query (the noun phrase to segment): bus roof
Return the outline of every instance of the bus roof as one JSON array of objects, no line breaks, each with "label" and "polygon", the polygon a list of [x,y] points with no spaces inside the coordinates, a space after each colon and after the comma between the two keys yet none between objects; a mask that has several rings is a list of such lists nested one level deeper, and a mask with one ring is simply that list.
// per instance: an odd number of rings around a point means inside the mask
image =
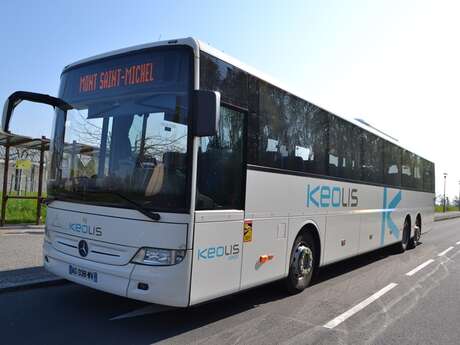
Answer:
[{"label": "bus roof", "polygon": [[[328,110],[312,102],[307,100],[305,96],[300,92],[295,90],[269,75],[251,66],[246,64],[231,56],[201,41],[197,40],[198,43],[201,50],[226,62],[254,76],[297,97],[314,104],[316,106],[327,111]],[[355,125],[389,141],[398,146],[402,147],[399,140],[372,126],[361,119],[352,119],[344,117],[328,111],[330,113],[338,117]]]}]

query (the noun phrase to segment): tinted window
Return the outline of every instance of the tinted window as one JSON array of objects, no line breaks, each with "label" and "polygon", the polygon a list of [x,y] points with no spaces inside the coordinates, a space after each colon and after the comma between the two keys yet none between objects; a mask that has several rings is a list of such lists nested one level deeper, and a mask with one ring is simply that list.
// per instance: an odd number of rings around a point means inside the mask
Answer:
[{"label": "tinted window", "polygon": [[[333,176],[348,179],[399,187],[404,183],[411,188],[434,190],[434,166],[428,161],[426,167],[420,158],[383,139],[321,109],[316,106],[249,75],[248,86],[248,144],[247,157],[249,163],[257,165],[302,172]],[[424,182],[425,174],[429,176]]]},{"label": "tinted window", "polygon": [[268,84],[260,82],[259,105],[260,113],[258,123],[258,158],[259,164],[277,168],[321,174],[325,174],[326,170],[325,159],[325,154],[327,146],[327,113],[315,106],[298,98],[288,94]]},{"label": "tinted window", "polygon": [[423,180],[422,163],[421,158],[414,154],[412,155],[413,165],[413,188],[414,188],[418,190],[423,190]]},{"label": "tinted window", "polygon": [[198,164],[197,193],[196,208],[200,210],[207,209],[242,209],[243,152],[243,128],[244,118],[242,113],[221,106],[221,111],[218,135],[211,137],[205,137],[200,139],[200,145],[198,155]]},{"label": "tinted window", "polygon": [[402,149],[395,145],[389,142],[384,142],[384,183],[388,185],[392,186],[401,187],[401,169],[402,153]]},{"label": "tinted window", "polygon": [[286,115],[287,126],[286,129],[286,135],[288,139],[286,146],[287,156],[283,157],[283,167],[290,170],[301,171],[305,170],[304,162],[305,162],[311,159],[310,152],[311,152],[305,139],[306,129],[306,118],[302,111],[302,102],[298,98],[288,95],[284,95],[284,111]]},{"label": "tinted window", "polygon": [[435,191],[435,182],[434,184],[435,176],[436,176],[435,171],[434,164],[430,162],[428,162],[429,167],[430,165],[429,171],[430,169],[431,183],[431,188],[429,188],[429,185],[427,191],[434,193]]},{"label": "tinted window", "polygon": [[415,184],[414,179],[413,173],[414,175],[414,167],[413,154],[407,150],[403,150],[402,169],[402,186],[406,188],[414,188]]},{"label": "tinted window", "polygon": [[229,64],[207,54],[201,51],[200,56],[200,89],[216,91],[221,91],[222,101],[245,108],[247,108],[248,104],[247,90],[248,86],[248,75],[239,69]]},{"label": "tinted window", "polygon": [[329,117],[327,112],[308,102],[303,102],[302,109],[300,115],[304,123],[304,128],[298,128],[298,130],[303,130],[302,135],[296,143],[296,156],[301,157],[304,161],[304,171],[306,172],[320,174],[327,174],[327,153],[329,124]]},{"label": "tinted window", "polygon": [[283,168],[283,158],[288,157],[287,144],[289,141],[287,129],[288,129],[288,123],[284,107],[284,93],[279,90],[264,83],[260,83],[259,107],[260,111],[259,130],[259,157],[261,164],[277,168]]},{"label": "tinted window", "polygon": [[424,192],[434,192],[434,164],[422,158],[420,158],[421,163],[422,177],[422,187],[421,187]]},{"label": "tinted window", "polygon": [[375,183],[383,183],[383,139],[373,134],[363,130],[362,139],[362,151],[363,149],[361,168],[362,166],[362,180]]},{"label": "tinted window", "polygon": [[331,116],[329,128],[329,155],[328,159],[329,167],[329,175],[334,176],[359,180],[361,176],[361,162],[360,158],[361,152],[360,129],[346,121],[335,116]]},{"label": "tinted window", "polygon": [[258,79],[252,76],[249,76],[248,93],[248,99],[249,103],[247,138],[247,161],[251,164],[260,165],[259,154],[260,135],[259,134],[260,123],[259,108],[259,83]]}]

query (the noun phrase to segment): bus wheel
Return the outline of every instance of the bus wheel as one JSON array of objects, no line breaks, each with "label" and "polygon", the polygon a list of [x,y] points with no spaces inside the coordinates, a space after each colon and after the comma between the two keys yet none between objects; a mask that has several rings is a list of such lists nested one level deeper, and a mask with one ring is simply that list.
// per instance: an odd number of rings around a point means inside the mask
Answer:
[{"label": "bus wheel", "polygon": [[421,233],[421,226],[419,218],[418,218],[416,222],[416,224],[414,228],[414,235],[410,240],[409,244],[409,248],[414,248],[420,243]]},{"label": "bus wheel", "polygon": [[316,252],[315,243],[312,236],[308,233],[304,233],[299,235],[294,242],[290,259],[289,274],[286,279],[287,289],[289,293],[294,294],[303,291],[310,284],[314,271],[316,263]]},{"label": "bus wheel", "polygon": [[398,253],[402,253],[405,252],[408,247],[410,239],[410,223],[406,217],[404,224],[404,225],[401,242],[397,244],[397,251]]}]

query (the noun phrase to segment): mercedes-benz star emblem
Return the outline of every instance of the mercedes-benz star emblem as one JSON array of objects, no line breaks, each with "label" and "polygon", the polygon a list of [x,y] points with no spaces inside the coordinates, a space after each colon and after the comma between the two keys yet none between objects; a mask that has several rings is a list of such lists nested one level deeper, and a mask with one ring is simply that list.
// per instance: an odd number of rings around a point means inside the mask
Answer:
[{"label": "mercedes-benz star emblem", "polygon": [[80,240],[78,244],[78,249],[79,253],[82,257],[86,257],[88,254],[88,245],[86,241],[84,240]]}]

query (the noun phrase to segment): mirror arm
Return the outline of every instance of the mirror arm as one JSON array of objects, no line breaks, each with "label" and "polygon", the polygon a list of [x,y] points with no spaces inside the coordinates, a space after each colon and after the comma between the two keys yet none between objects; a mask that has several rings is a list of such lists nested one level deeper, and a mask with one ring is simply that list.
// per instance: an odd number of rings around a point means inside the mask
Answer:
[{"label": "mirror arm", "polygon": [[71,105],[59,98],[44,94],[37,93],[24,91],[16,91],[9,96],[6,101],[3,109],[2,126],[2,131],[9,133],[9,125],[11,117],[13,111],[22,101],[26,100],[31,102],[47,104],[54,107],[57,107],[63,110],[67,110],[72,109]]}]

